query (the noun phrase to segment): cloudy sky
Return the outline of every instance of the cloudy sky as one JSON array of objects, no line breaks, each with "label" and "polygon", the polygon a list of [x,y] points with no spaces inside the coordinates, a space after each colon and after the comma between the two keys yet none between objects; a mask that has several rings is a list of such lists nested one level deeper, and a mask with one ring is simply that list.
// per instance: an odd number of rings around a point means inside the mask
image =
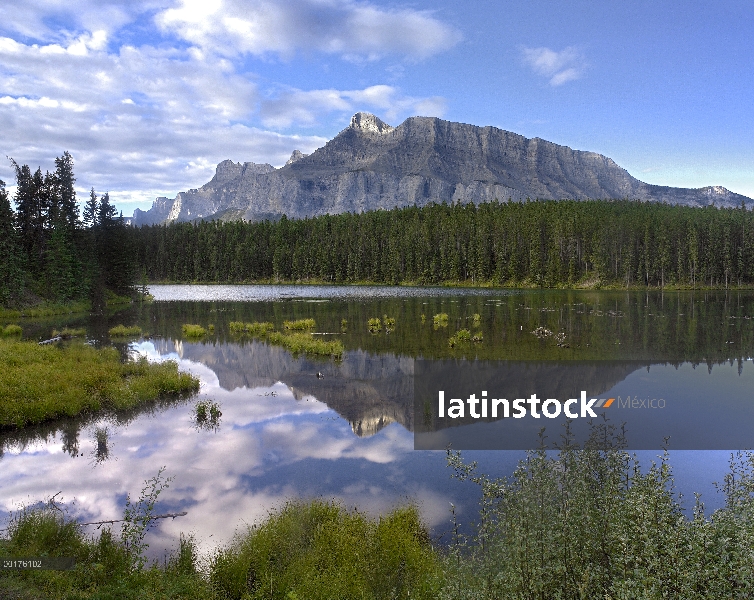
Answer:
[{"label": "cloudy sky", "polygon": [[[170,196],[209,181],[221,159],[282,165],[295,148],[309,153],[347,126],[351,114],[360,110],[372,112],[394,126],[412,115],[437,116],[454,121],[493,126],[608,155],[639,179],[650,183],[688,187],[720,185],[754,198],[754,4],[749,0],[690,3],[677,0],[499,2],[304,0],[27,0],[0,4],[0,152],[34,168],[54,169],[54,158],[67,149],[74,156],[80,196],[90,188],[109,192],[125,215],[150,206],[155,196]],[[9,161],[0,159],[0,179],[15,183]]]}]

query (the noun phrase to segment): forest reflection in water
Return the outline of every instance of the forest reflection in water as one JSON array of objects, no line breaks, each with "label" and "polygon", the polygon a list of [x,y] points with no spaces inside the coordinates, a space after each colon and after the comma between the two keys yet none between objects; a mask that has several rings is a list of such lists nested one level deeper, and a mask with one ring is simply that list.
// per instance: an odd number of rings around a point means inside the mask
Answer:
[{"label": "forest reflection in water", "polygon": [[[693,364],[732,379],[753,368],[744,364],[753,353],[754,294],[645,294],[613,292],[543,292],[422,295],[306,298],[296,289],[284,300],[158,301],[85,323],[92,343],[108,344],[107,328],[119,323],[140,325],[152,338],[136,340],[129,348],[154,360],[174,359],[203,380],[199,398],[181,401],[162,400],[132,412],[67,421],[0,436],[0,504],[6,514],[22,503],[44,499],[60,491],[72,513],[89,522],[120,517],[127,493],[135,494],[164,464],[173,481],[160,500],[165,512],[189,511],[187,517],[163,523],[150,534],[153,553],[173,545],[180,531],[193,531],[206,548],[230,539],[235,528],[264,517],[269,509],[291,497],[332,496],[376,514],[408,499],[416,500],[437,537],[448,528],[448,504],[453,501],[462,518],[473,520],[477,491],[449,479],[442,452],[414,452],[411,380],[414,358],[550,361],[642,361],[656,376]],[[342,362],[295,357],[281,348],[230,333],[230,321],[270,321],[280,328],[284,319],[315,318],[317,332],[340,338],[346,349]],[[715,501],[711,481],[723,478],[728,452],[674,452],[673,464],[684,492],[701,491],[711,506]],[[484,470],[497,474],[510,473],[521,452],[469,453]],[[223,412],[215,429],[197,427],[193,409],[201,398],[218,403]],[[594,387],[608,389],[638,371],[635,363],[623,372],[596,369]],[[215,333],[198,342],[181,339],[182,323],[215,324]],[[447,340],[459,329],[482,330],[483,342],[450,347]],[[397,319],[394,332],[369,333],[367,319],[386,316]],[[448,313],[448,326],[434,327],[433,315]],[[540,327],[551,335],[532,334]]]}]

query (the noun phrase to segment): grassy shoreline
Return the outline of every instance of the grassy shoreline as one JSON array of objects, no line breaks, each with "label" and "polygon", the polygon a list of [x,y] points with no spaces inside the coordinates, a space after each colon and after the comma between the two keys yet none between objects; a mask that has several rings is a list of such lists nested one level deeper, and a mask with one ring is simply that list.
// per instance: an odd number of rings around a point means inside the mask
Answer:
[{"label": "grassy shoreline", "polygon": [[83,343],[76,342],[60,347],[53,345],[41,346],[34,342],[0,338],[0,430],[21,428],[62,417],[103,410],[127,409],[166,395],[182,396],[199,391],[199,380],[188,374],[179,372],[175,362],[151,364],[144,358],[123,363],[119,353],[115,348],[96,349]]},{"label": "grassy shoreline", "polygon": [[619,282],[606,282],[595,280],[588,280],[568,285],[560,284],[553,287],[543,286],[529,281],[508,282],[460,280],[446,281],[438,283],[427,283],[419,281],[402,281],[395,284],[365,280],[361,281],[347,281],[337,282],[316,279],[296,280],[259,279],[255,280],[231,281],[220,281],[204,280],[188,281],[170,280],[150,281],[148,285],[234,285],[325,286],[390,287],[406,287],[515,290],[601,291],[648,291],[652,292],[693,291],[701,292],[710,291],[754,291],[754,285],[707,286],[703,285],[690,286],[686,285],[668,284],[661,286],[632,284],[628,286]]}]

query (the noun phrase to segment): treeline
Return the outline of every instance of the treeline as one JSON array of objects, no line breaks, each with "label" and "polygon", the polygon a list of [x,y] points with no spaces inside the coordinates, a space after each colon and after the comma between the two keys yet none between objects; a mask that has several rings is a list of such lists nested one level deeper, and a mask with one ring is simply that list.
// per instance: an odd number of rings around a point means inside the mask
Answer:
[{"label": "treeline", "polygon": [[108,289],[117,294],[127,293],[133,284],[136,266],[131,236],[106,193],[100,198],[92,188],[81,216],[74,187],[75,181],[72,157],[68,152],[55,159],[55,172],[42,174],[41,167],[34,172],[26,164],[22,165],[11,159],[16,175],[17,190],[14,199],[15,211],[12,206],[4,182],[0,184],[0,306],[21,306],[43,300],[59,303],[88,299],[96,309],[104,305]]},{"label": "treeline", "polygon": [[754,213],[745,209],[694,208],[624,200],[620,201],[528,201],[524,203],[444,204],[353,214],[328,215],[310,219],[252,223],[240,222],[202,222],[143,227],[132,232],[139,263],[152,281],[192,282],[305,281],[438,284],[452,282],[505,285],[566,286],[575,284],[637,286],[729,287],[754,284]]}]

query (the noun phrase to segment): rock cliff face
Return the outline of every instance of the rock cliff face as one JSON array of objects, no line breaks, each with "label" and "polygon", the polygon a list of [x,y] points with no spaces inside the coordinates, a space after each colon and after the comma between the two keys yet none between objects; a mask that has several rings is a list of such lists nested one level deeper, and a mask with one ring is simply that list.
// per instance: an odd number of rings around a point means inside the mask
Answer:
[{"label": "rock cliff face", "polygon": [[537,138],[532,139],[492,127],[480,127],[425,117],[413,117],[394,128],[369,113],[356,113],[348,127],[309,156],[295,150],[286,165],[278,170],[267,164],[222,162],[218,165],[215,177],[201,188],[179,193],[175,199],[158,198],[150,211],[135,211],[132,223],[137,225],[162,222],[213,218],[258,220],[275,219],[283,215],[294,218],[443,202],[521,201],[525,199],[637,199],[695,206],[715,205],[721,207],[739,206],[743,200],[750,207],[754,200],[715,186],[693,189],[649,185],[635,178],[609,158],[595,153],[575,150]]}]

